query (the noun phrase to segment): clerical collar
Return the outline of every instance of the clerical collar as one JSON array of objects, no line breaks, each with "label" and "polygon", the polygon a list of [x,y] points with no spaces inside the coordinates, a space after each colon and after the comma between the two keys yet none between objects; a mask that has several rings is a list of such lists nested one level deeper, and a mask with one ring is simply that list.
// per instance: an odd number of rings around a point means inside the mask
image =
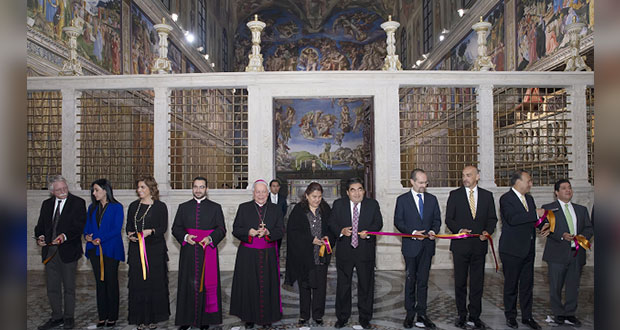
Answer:
[{"label": "clerical collar", "polygon": [[194,200],[199,204],[206,199],[206,196],[202,197],[204,198],[198,199],[194,197]]},{"label": "clerical collar", "polygon": [[259,207],[263,207],[266,203],[261,204],[256,201],[255,202]]}]

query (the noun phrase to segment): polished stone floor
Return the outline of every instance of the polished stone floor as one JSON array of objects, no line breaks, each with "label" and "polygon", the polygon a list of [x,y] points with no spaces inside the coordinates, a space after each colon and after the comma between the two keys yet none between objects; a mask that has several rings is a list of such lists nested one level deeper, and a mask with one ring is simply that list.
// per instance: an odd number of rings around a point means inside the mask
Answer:
[{"label": "polished stone floor", "polygon": [[[370,324],[376,329],[401,329],[405,313],[403,305],[404,271],[378,271],[376,275],[376,288],[373,319]],[[438,329],[455,329],[454,324],[456,313],[455,309],[452,270],[438,270],[432,269],[429,284],[428,315],[436,324]],[[504,318],[502,297],[503,275],[488,268],[486,273],[482,320],[487,324],[489,329],[507,329]],[[27,329],[34,329],[49,318],[50,312],[45,289],[44,273],[40,271],[28,271],[27,303]],[[92,272],[79,272],[77,279],[77,287],[76,328],[84,329],[93,328],[97,318],[94,283],[94,278]],[[545,322],[546,316],[550,313],[546,267],[535,269],[534,302],[534,318],[545,328],[549,329],[553,326]],[[584,323],[580,329],[593,329],[593,267],[585,267],[581,281],[580,303],[577,317]],[[298,328],[298,297],[297,288],[284,286],[282,291],[284,316],[282,321],[273,324],[273,329],[291,329]],[[335,269],[330,269],[328,276],[328,291],[325,321],[323,328],[310,324],[311,329],[327,329],[332,328],[336,320],[334,311],[336,283]],[[127,325],[127,272],[122,272],[119,276],[121,280],[121,303],[120,318],[116,329],[130,330],[136,327]],[[168,322],[158,324],[158,329],[177,329],[174,325],[174,315],[176,300],[177,272],[170,272],[170,309],[173,314]],[[223,299],[224,311],[229,311],[232,272],[222,272],[221,276],[225,293]],[[225,329],[243,328],[243,323],[237,318],[224,312],[224,325],[216,328]],[[349,327],[360,328],[357,324],[356,289],[353,290],[353,315],[349,322]],[[572,329],[569,325],[564,325],[556,329]],[[519,323],[520,330],[527,328]]]}]

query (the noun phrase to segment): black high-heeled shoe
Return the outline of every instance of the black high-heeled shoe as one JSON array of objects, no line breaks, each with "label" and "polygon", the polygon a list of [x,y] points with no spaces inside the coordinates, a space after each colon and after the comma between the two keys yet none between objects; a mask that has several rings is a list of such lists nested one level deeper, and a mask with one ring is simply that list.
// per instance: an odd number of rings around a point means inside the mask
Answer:
[{"label": "black high-heeled shoe", "polygon": [[112,321],[107,321],[106,323],[106,327],[115,327],[116,324],[116,320]]},{"label": "black high-heeled shoe", "polygon": [[96,325],[97,328],[100,328],[106,326],[106,320],[102,320],[104,321],[98,321],[98,323]]}]

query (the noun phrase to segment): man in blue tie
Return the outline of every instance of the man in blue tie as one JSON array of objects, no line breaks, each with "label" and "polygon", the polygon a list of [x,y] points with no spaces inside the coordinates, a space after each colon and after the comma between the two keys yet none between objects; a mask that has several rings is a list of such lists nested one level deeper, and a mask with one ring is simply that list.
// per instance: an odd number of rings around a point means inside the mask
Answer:
[{"label": "man in blue tie", "polygon": [[416,326],[435,329],[435,324],[427,317],[427,292],[429,275],[432,257],[435,253],[435,234],[440,231],[441,219],[439,206],[436,196],[426,192],[428,181],[425,171],[421,169],[415,169],[411,172],[410,181],[413,189],[397,198],[394,219],[394,225],[402,233],[417,235],[428,235],[429,237],[424,239],[408,238],[402,238],[402,251],[406,265],[405,300],[405,308],[407,313],[403,326],[408,329],[413,327],[414,319],[417,313]]}]

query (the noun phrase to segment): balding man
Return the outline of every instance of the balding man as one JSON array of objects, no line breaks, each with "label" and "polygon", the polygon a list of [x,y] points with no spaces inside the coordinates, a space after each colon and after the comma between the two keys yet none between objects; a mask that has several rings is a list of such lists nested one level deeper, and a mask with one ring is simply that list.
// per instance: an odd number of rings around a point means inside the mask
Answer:
[{"label": "balding man", "polygon": [[[478,169],[473,166],[466,166],[462,172],[462,180],[463,186],[455,190],[451,191],[447,203],[445,223],[452,233],[462,233],[481,234],[481,236],[462,239],[455,239],[450,241],[450,249],[453,254],[455,293],[456,304],[458,315],[455,326],[465,329],[469,312],[469,321],[474,322],[474,329],[482,329],[486,326],[480,320],[484,279],[484,272],[486,255],[488,250],[487,235],[493,234],[497,221],[496,209],[492,193],[478,186],[480,177]],[[469,306],[467,306],[467,284],[469,274]]]},{"label": "balding man", "polygon": [[233,225],[233,235],[241,241],[237,253],[232,285],[230,309],[230,314],[237,316],[244,322],[246,328],[253,328],[255,324],[268,326],[282,318],[282,312],[280,292],[279,264],[276,241],[283,237],[284,230],[282,213],[278,206],[268,201],[269,192],[267,183],[263,180],[257,180],[253,186],[253,200],[240,204]]}]

